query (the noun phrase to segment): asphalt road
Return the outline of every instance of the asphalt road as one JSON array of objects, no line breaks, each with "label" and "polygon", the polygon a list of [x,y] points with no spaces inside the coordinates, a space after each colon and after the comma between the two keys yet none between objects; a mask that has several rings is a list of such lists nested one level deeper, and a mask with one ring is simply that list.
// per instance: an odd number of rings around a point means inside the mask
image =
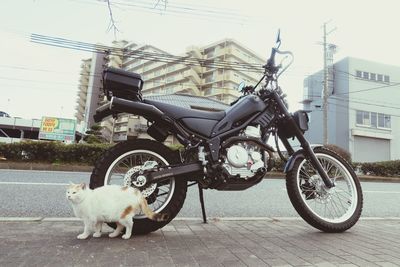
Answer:
[{"label": "asphalt road", "polygon": [[[0,170],[0,217],[72,217],[73,213],[65,197],[65,190],[69,181],[76,183],[83,182],[89,183],[90,173],[56,172],[29,171]],[[259,184],[245,191],[230,192],[211,190],[204,190],[205,201],[208,217],[293,217],[298,216],[291,204],[287,195],[283,179],[267,179]],[[388,183],[362,182],[364,194],[364,204],[363,217],[400,217],[400,183]],[[201,211],[198,196],[197,186],[189,188],[185,203],[178,217],[201,217]]]}]

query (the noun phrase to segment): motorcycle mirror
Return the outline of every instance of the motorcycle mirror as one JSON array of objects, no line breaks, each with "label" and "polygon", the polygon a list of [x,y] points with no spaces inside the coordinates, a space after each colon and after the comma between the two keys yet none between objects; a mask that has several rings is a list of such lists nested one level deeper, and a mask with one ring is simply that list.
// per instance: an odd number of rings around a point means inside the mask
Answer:
[{"label": "motorcycle mirror", "polygon": [[241,92],[245,86],[245,82],[243,81],[241,82],[240,82],[237,88],[237,91]]}]

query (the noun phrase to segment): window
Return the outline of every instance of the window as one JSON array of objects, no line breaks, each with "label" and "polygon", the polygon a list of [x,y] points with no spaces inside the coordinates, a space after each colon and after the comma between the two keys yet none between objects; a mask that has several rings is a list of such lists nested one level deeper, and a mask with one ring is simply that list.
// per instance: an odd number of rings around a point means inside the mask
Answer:
[{"label": "window", "polygon": [[384,82],[385,82],[389,83],[390,81],[390,77],[387,75],[385,75],[384,78]]},{"label": "window", "polygon": [[363,112],[361,111],[357,111],[356,114],[356,123],[361,125],[363,121],[362,119],[363,117]]},{"label": "window", "polygon": [[210,95],[214,94],[215,90],[212,88],[207,89],[205,91],[205,95]]},{"label": "window", "polygon": [[365,112],[364,110],[362,120],[362,125],[370,125],[370,114],[369,112]]},{"label": "window", "polygon": [[389,128],[390,130],[391,126],[391,119],[390,115],[386,115],[386,114],[379,113],[378,116],[378,127],[381,128]]},{"label": "window", "polygon": [[356,111],[356,124],[360,126],[375,128],[378,128],[391,129],[391,116],[386,114],[364,111]]},{"label": "window", "polygon": [[166,81],[167,83],[172,82],[176,79],[175,78],[174,76],[170,76],[166,78]]},{"label": "window", "polygon": [[175,65],[170,65],[169,67],[168,65],[167,71],[170,72],[175,70]]},{"label": "window", "polygon": [[373,73],[368,72],[366,71],[356,70],[356,72],[355,77],[361,79],[373,81],[380,82],[390,83],[390,76],[388,75]]},{"label": "window", "polygon": [[214,80],[214,71],[212,74],[205,77],[205,82],[208,83],[215,81]]},{"label": "window", "polygon": [[375,112],[371,112],[371,127],[376,128],[377,128],[377,113]]},{"label": "window", "polygon": [[374,73],[370,73],[370,80],[374,80],[375,82],[376,78],[376,74]]},{"label": "window", "polygon": [[173,87],[167,87],[165,90],[166,94],[172,94],[173,92]]}]

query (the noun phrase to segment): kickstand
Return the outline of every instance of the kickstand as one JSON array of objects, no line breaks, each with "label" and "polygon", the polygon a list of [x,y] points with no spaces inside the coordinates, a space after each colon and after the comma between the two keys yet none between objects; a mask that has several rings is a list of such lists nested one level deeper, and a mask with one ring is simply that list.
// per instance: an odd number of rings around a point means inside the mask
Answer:
[{"label": "kickstand", "polygon": [[202,212],[203,219],[203,223],[207,223],[206,213],[205,209],[203,193],[203,189],[200,184],[198,184],[199,192],[200,201]]}]

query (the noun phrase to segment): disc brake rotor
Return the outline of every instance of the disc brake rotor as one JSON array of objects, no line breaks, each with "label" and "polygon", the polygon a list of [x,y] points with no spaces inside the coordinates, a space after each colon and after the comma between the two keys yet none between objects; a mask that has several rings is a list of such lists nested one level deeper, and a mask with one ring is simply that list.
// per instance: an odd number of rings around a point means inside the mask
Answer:
[{"label": "disc brake rotor", "polygon": [[124,186],[134,187],[140,190],[143,196],[146,197],[150,196],[156,189],[157,188],[157,184],[155,183],[151,184],[146,187],[141,187],[143,186],[142,181],[138,181],[138,177],[139,179],[140,175],[138,175],[139,172],[142,168],[142,166],[136,166],[128,170],[124,176]]}]

